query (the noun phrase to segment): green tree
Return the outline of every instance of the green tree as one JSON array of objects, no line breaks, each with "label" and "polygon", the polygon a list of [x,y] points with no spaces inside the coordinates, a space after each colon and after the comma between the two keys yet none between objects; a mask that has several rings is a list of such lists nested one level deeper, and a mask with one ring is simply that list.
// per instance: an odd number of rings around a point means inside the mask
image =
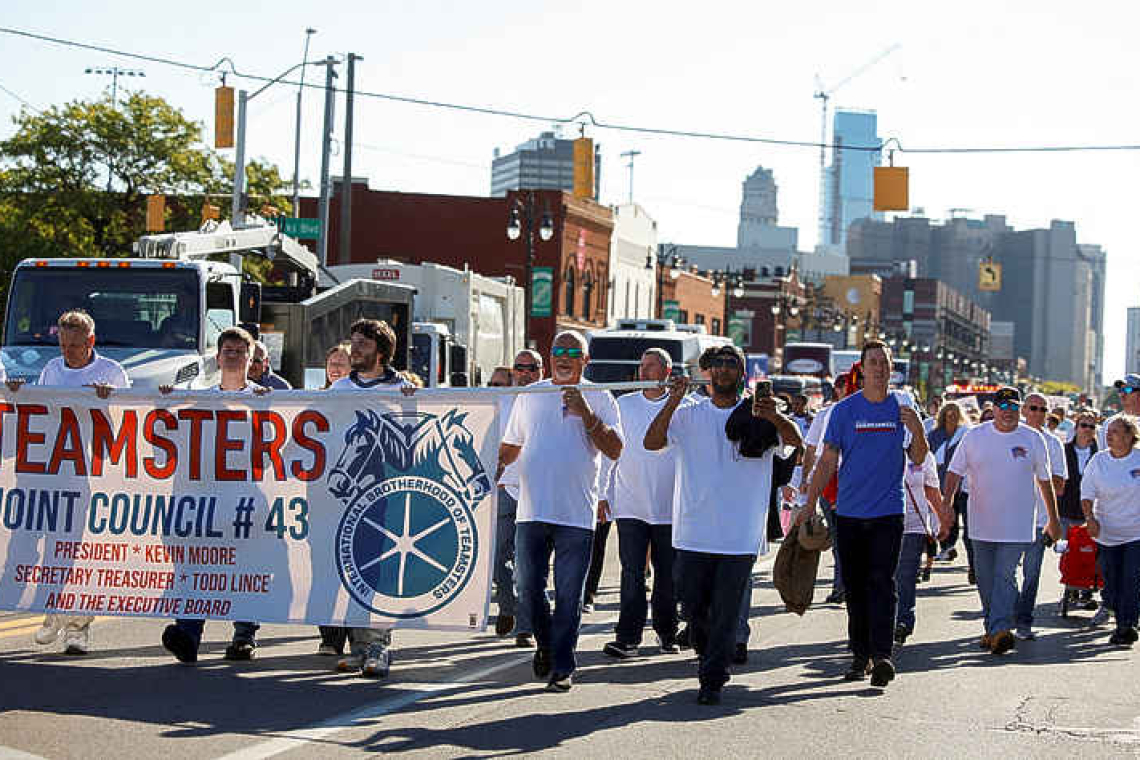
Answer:
[{"label": "green tree", "polygon": [[[203,127],[160,98],[134,91],[114,107],[107,96],[97,101],[75,101],[37,113],[25,111],[15,118],[16,133],[0,144],[0,266],[5,283],[16,262],[31,256],[130,256],[132,242],[145,233],[146,196],[160,192],[167,197],[166,230],[179,231],[197,229],[206,200],[221,208],[223,219],[229,215],[233,165],[202,141]],[[287,209],[286,184],[275,165],[252,160],[247,168],[248,195],[254,199],[250,210],[257,213],[265,204]]]}]

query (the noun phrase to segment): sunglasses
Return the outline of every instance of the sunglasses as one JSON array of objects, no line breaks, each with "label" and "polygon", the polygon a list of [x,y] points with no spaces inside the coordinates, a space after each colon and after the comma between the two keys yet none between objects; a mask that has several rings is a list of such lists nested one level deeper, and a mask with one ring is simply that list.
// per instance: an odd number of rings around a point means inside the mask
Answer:
[{"label": "sunglasses", "polygon": [[583,349],[576,347],[552,347],[551,352],[552,356],[557,358],[561,357],[580,358],[584,355]]},{"label": "sunglasses", "polygon": [[1004,411],[1013,410],[1017,410],[1020,408],[1020,404],[1016,402],[1012,401],[1003,401],[996,404],[997,408]]},{"label": "sunglasses", "polygon": [[1038,405],[1027,405],[1025,408],[1030,411],[1039,412],[1045,412],[1049,410],[1046,406]]},{"label": "sunglasses", "polygon": [[1089,423],[1078,423],[1077,427],[1087,429],[1095,429],[1096,425]]},{"label": "sunglasses", "polygon": [[739,363],[737,359],[733,357],[715,357],[710,359],[708,363],[710,368],[738,367]]},{"label": "sunglasses", "polygon": [[534,372],[538,371],[538,364],[529,364],[517,363],[513,365],[513,369],[517,371]]},{"label": "sunglasses", "polygon": [[1124,394],[1129,394],[1137,392],[1139,389],[1137,387],[1129,386],[1124,386],[1119,390]]}]

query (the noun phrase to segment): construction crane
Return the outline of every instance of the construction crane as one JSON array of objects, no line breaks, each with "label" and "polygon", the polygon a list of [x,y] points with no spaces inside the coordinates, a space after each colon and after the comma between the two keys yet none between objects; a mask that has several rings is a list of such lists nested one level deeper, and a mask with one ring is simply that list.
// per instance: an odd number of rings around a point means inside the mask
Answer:
[{"label": "construction crane", "polygon": [[879,63],[901,47],[901,43],[895,43],[882,51],[850,74],[829,88],[825,88],[821,79],[817,73],[815,80],[816,90],[813,96],[821,101],[820,174],[819,199],[819,227],[822,231],[826,222],[826,160],[828,103],[832,95],[841,88]]}]

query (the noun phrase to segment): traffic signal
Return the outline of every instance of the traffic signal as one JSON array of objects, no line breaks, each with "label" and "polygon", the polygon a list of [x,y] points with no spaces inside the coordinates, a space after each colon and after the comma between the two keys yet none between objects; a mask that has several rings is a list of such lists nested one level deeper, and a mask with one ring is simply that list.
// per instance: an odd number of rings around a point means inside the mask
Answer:
[{"label": "traffic signal", "polygon": [[165,215],[165,199],[164,195],[159,194],[147,196],[146,223],[146,230],[149,232],[160,232],[164,230],[165,224],[164,213]]},{"label": "traffic signal", "polygon": [[234,91],[232,87],[222,86],[215,89],[215,148],[234,148]]},{"label": "traffic signal", "polygon": [[905,211],[909,210],[908,175],[908,167],[874,167],[873,173],[874,187],[874,196],[873,207],[875,211]]}]

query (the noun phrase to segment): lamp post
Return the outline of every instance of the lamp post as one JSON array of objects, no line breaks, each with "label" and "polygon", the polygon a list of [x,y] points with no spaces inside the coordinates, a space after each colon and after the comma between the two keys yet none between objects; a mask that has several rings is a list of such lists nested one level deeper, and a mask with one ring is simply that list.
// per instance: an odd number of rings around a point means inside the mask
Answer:
[{"label": "lamp post", "polygon": [[653,270],[656,265],[657,277],[657,296],[656,313],[659,318],[664,318],[663,309],[663,294],[664,272],[668,267],[670,279],[674,281],[678,279],[685,264],[684,258],[680,256],[677,244],[659,244],[656,254],[651,250],[647,253],[646,269]]},{"label": "lamp post", "polygon": [[295,135],[293,183],[292,209],[294,217],[300,217],[299,174],[301,125],[302,115],[302,100],[305,78],[305,71],[311,37],[317,30],[307,27],[302,60],[300,78],[296,99]]},{"label": "lamp post", "polygon": [[[526,257],[526,269],[525,308],[527,321],[531,317],[533,304],[533,270],[536,257],[534,238],[536,215],[536,191],[521,191],[514,199],[510,210],[506,233],[509,240],[517,240],[525,233]],[[548,208],[544,208],[538,226],[539,238],[545,242],[551,240],[554,233],[553,219]],[[553,304],[553,292],[551,298]]]}]

